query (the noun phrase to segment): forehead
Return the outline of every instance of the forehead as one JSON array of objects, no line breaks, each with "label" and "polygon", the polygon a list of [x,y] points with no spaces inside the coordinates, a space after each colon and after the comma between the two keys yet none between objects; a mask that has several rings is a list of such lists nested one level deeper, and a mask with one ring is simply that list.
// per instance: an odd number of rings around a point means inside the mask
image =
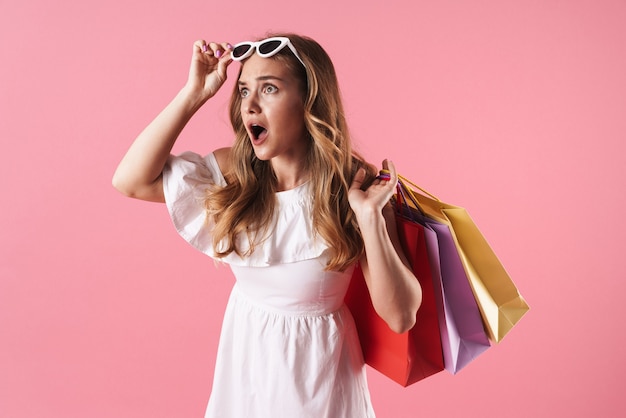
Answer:
[{"label": "forehead", "polygon": [[282,80],[289,81],[295,80],[295,76],[286,64],[277,59],[259,57],[257,54],[252,54],[243,64],[241,73],[239,79],[242,82],[249,82],[262,77],[274,77]]}]

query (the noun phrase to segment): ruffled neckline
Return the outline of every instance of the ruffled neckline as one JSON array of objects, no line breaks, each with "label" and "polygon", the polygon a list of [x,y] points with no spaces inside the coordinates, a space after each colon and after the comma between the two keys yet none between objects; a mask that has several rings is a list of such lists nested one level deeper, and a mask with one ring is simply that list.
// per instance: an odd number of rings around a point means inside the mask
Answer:
[{"label": "ruffled neckline", "polygon": [[295,200],[296,201],[305,197],[309,192],[309,187],[310,183],[311,182],[307,181],[293,188],[287,190],[275,192],[275,195],[278,202],[282,204],[291,202]]},{"label": "ruffled neckline", "polygon": [[[291,189],[275,193],[277,203],[272,223],[273,227],[269,230],[266,239],[256,246],[255,251],[247,257],[241,257],[234,253],[232,253],[222,259],[226,263],[234,265],[256,267],[270,266],[278,264],[291,263],[320,257],[329,248],[323,239],[314,233],[313,222],[313,200],[310,190],[310,181],[302,184]],[[244,252],[250,247],[246,235],[238,237],[238,246]]]},{"label": "ruffled neckline", "polygon": [[[241,257],[234,253],[222,258],[216,258],[211,235],[212,225],[207,223],[206,212],[202,203],[206,195],[206,189],[212,185],[225,186],[225,181],[214,155],[210,154],[204,157],[192,152],[187,152],[175,157],[170,157],[163,173],[164,192],[168,209],[173,222],[180,235],[195,248],[219,261],[240,266],[260,267],[297,262],[322,257],[329,246],[322,238],[316,235],[313,225],[313,197],[309,181],[293,188],[275,193],[276,203],[271,227],[268,232],[267,239],[261,241],[250,256]],[[250,247],[246,234],[241,234],[236,238],[239,250],[245,254]]]}]

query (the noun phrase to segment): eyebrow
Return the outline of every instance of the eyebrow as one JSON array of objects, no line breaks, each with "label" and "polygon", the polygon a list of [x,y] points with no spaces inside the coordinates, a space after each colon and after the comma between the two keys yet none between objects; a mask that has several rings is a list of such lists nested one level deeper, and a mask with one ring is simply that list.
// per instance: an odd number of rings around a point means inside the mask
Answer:
[{"label": "eyebrow", "polygon": [[[261,76],[256,78],[255,80],[258,81],[272,80],[276,80],[284,82],[285,80],[279,77],[271,75],[267,75],[265,76]],[[244,85],[247,83],[244,81],[238,80],[238,84],[240,85]]]}]

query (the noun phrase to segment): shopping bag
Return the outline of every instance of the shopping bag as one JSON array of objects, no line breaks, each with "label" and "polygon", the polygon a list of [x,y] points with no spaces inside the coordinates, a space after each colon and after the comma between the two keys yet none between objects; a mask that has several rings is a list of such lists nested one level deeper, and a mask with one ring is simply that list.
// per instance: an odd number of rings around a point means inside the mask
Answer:
[{"label": "shopping bag", "polygon": [[491,346],[483,324],[479,309],[448,226],[423,216],[419,211],[409,206],[406,198],[413,192],[404,189],[404,183],[398,183],[398,191],[394,204],[407,217],[421,224],[424,228],[426,245],[430,263],[436,297],[445,369],[454,375]]},{"label": "shopping bag", "polygon": [[407,332],[399,334],[391,330],[375,311],[360,266],[355,268],[345,300],[354,318],[362,348],[365,362],[372,367],[403,386],[407,386],[443,370],[444,366],[433,281],[425,242],[424,227],[397,215],[396,221],[402,247],[422,288],[422,303],[417,313],[415,326]]},{"label": "shopping bag", "polygon": [[439,308],[439,320],[444,358],[445,369],[454,375],[490,347],[488,336],[485,330],[479,309],[468,280],[448,226],[436,222],[432,220],[424,219],[427,247],[432,266],[437,265],[431,269],[437,272],[439,276],[434,285],[439,287],[442,295],[438,299],[443,303]]},{"label": "shopping bag", "polygon": [[407,203],[414,209],[418,210],[427,217],[448,226],[481,313],[482,318],[490,339],[498,343],[519,321],[529,309],[529,307],[492,249],[465,209],[441,201],[404,177],[400,177],[399,181],[407,194]]}]

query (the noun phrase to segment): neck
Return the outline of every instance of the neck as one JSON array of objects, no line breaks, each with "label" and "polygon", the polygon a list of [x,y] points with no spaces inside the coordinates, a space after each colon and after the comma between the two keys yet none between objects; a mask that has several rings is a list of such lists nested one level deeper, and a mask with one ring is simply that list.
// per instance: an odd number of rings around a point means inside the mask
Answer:
[{"label": "neck", "polygon": [[292,189],[305,183],[309,178],[309,173],[305,161],[300,161],[295,163],[285,164],[278,164],[274,161],[272,161],[272,167],[277,179],[277,191],[284,191]]}]

